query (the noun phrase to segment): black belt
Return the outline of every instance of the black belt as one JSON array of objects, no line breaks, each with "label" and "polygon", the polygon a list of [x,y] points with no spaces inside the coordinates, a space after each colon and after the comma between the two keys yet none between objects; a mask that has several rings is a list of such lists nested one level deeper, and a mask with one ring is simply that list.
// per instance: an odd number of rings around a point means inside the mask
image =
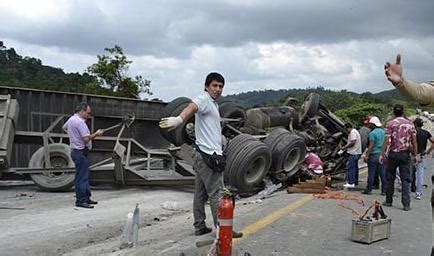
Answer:
[{"label": "black belt", "polygon": [[72,149],[72,151],[80,152],[81,153],[86,156],[88,155],[89,151],[90,150],[86,147],[82,149]]}]

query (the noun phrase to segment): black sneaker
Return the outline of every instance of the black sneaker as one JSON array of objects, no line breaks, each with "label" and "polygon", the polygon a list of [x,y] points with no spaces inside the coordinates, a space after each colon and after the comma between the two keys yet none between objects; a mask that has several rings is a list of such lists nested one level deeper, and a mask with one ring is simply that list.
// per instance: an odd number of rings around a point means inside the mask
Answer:
[{"label": "black sneaker", "polygon": [[411,209],[411,207],[409,206],[404,206],[403,209],[405,211],[410,211]]},{"label": "black sneaker", "polygon": [[243,235],[243,233],[241,232],[232,231],[234,232],[232,234],[233,238],[241,238]]},{"label": "black sneaker", "polygon": [[90,199],[87,201],[87,203],[93,205],[91,204],[95,205],[99,203],[96,201],[94,201]]},{"label": "black sneaker", "polygon": [[391,207],[392,205],[392,203],[386,202],[386,201],[381,204],[384,206]]},{"label": "black sneaker", "polygon": [[212,229],[205,226],[206,227],[204,227],[200,229],[195,230],[195,236],[199,236],[212,232]]},{"label": "black sneaker", "polygon": [[381,195],[384,196],[386,195],[386,192],[381,192]]},{"label": "black sneaker", "polygon": [[95,207],[94,206],[87,203],[77,203],[75,204],[77,208],[78,207],[79,207],[91,209]]},{"label": "black sneaker", "polygon": [[372,192],[368,190],[365,190],[361,192],[362,194],[371,195],[372,193]]}]

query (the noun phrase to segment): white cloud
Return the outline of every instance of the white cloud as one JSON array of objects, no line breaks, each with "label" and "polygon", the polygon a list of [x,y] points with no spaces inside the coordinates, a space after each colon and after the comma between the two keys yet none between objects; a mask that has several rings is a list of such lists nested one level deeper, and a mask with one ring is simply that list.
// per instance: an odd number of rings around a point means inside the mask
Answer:
[{"label": "white cloud", "polygon": [[[432,64],[434,60],[434,31],[432,27],[434,16],[429,12],[434,6],[434,1],[409,2],[404,0],[374,1],[361,5],[360,1],[332,0],[319,5],[316,1],[274,1],[270,3],[256,0],[246,1],[151,1],[67,1],[26,1],[20,0],[12,1],[0,0],[0,35],[7,46],[15,48],[19,54],[40,58],[44,64],[61,68],[68,72],[82,72],[90,65],[96,62],[96,54],[102,54],[104,48],[119,44],[129,58],[134,61],[130,69],[130,75],[140,74],[151,81],[152,96],[168,100],[181,96],[193,97],[202,91],[205,76],[212,71],[223,73],[227,81],[224,94],[232,94],[250,90],[300,88],[320,85],[333,89],[345,89],[358,92],[369,91],[376,92],[393,88],[384,78],[383,65],[386,60],[393,61],[398,52],[402,53],[405,76],[418,81],[432,79]],[[398,8],[392,9],[386,7],[392,2]]]}]

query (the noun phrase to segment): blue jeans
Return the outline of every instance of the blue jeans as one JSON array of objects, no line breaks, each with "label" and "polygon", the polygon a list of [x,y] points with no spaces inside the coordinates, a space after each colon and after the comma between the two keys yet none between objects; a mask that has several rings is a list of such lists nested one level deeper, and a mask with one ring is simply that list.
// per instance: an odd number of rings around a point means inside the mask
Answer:
[{"label": "blue jeans", "polygon": [[71,150],[71,157],[75,165],[75,183],[74,183],[76,195],[76,204],[86,203],[89,201],[91,194],[89,182],[89,171],[88,167],[89,163],[87,158],[81,151]]},{"label": "blue jeans", "polygon": [[360,154],[356,155],[349,154],[349,155],[347,163],[347,181],[349,184],[353,184],[358,185],[358,174],[359,170],[358,165],[358,161],[360,157]]},{"label": "blue jeans", "polygon": [[[421,193],[423,192],[424,176],[424,172],[425,162],[423,158],[421,158],[417,163],[415,167],[416,167],[416,193]],[[423,155],[422,157],[424,157]]]},{"label": "blue jeans", "polygon": [[375,154],[371,154],[369,157],[367,165],[368,165],[368,176],[367,187],[367,191],[372,191],[373,186],[375,177],[378,174],[381,180],[381,191],[385,193],[386,191],[387,184],[384,165],[378,162],[379,157],[379,153]]}]

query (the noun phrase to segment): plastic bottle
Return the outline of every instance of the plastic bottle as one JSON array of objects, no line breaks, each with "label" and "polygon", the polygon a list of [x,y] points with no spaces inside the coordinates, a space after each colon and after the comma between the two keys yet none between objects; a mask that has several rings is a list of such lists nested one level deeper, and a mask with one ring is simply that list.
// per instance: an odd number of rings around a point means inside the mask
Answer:
[{"label": "plastic bottle", "polygon": [[162,203],[161,206],[163,209],[175,211],[179,210],[179,206],[177,202],[175,201],[166,201]]}]

